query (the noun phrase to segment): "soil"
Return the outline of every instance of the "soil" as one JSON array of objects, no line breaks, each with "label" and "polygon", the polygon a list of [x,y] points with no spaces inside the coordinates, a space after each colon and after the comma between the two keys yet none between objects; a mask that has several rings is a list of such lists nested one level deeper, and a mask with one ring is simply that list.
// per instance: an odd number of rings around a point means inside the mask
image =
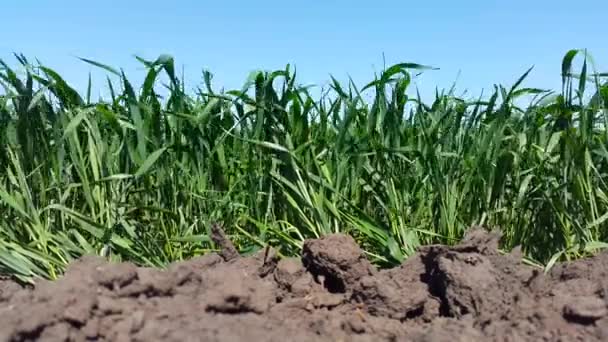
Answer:
[{"label": "soil", "polygon": [[214,234],[226,251],[172,264],[166,269],[141,268],[129,263],[109,263],[100,257],[86,256],[71,264],[64,276],[56,281],[40,281],[32,288],[23,288],[8,280],[0,280],[0,341],[249,341],[608,341],[608,254],[600,254],[592,258],[557,265],[548,273],[522,263],[519,253],[503,254],[498,252],[499,235],[475,227],[458,246],[426,246],[397,268],[378,270],[370,263],[352,238],[346,235],[333,235],[305,242],[301,259],[279,259],[271,248],[250,257],[240,257],[217,230]]}]

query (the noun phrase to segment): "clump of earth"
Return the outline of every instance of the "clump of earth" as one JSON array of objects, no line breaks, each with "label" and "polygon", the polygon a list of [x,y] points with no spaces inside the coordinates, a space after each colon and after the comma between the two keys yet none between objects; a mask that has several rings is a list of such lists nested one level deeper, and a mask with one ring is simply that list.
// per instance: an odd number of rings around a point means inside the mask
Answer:
[{"label": "clump of earth", "polygon": [[460,244],[452,247],[436,245],[422,248],[399,267],[379,270],[371,264],[353,239],[347,235],[336,234],[304,242],[301,258],[279,258],[269,249],[250,257],[241,257],[220,231],[214,231],[214,237],[223,248],[221,252],[175,263],[164,269],[142,268],[129,263],[110,263],[99,257],[85,256],[72,263],[62,277],[54,282],[41,280],[29,289],[8,280],[0,280],[0,341],[11,341],[336,341],[608,341],[608,254],[557,265],[548,273],[522,263],[519,253],[501,254],[498,250],[499,235],[480,228],[472,228]]}]

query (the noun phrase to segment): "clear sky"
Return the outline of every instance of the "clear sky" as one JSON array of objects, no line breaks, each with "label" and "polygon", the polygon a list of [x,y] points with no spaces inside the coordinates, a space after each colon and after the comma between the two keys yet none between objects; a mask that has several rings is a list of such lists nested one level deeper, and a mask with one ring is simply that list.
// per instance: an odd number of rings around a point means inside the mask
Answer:
[{"label": "clear sky", "polygon": [[123,68],[137,83],[141,79],[142,67],[132,56],[138,55],[152,60],[164,52],[173,55],[179,69],[184,68],[189,87],[199,84],[203,67],[215,74],[214,85],[232,89],[241,86],[251,70],[283,68],[287,62],[296,65],[301,83],[326,84],[330,74],[341,80],[350,76],[359,84],[372,80],[374,71],[382,69],[384,53],[387,65],[400,62],[413,62],[435,66],[441,70],[426,72],[416,83],[423,93],[428,94],[436,87],[448,89],[455,80],[459,91],[468,90],[475,96],[495,83],[512,84],[529,66],[536,65],[527,85],[556,89],[560,86],[560,62],[565,52],[572,48],[588,48],[602,71],[608,71],[608,47],[606,43],[608,4],[606,0],[554,1],[536,0],[483,1],[479,0],[445,1],[352,1],[341,0],[309,1],[164,1],[146,0],[79,1],[3,0],[0,57],[15,66],[11,52],[21,52],[31,58],[37,58],[61,74],[82,93],[91,70],[95,86],[103,87],[104,73],[76,59],[81,56]]}]

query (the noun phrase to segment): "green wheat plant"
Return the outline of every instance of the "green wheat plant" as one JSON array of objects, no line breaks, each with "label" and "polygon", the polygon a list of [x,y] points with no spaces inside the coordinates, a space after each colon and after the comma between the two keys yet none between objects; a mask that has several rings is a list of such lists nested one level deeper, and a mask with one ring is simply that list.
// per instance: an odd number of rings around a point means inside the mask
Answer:
[{"label": "green wheat plant", "polygon": [[[385,69],[368,84],[341,83],[332,77],[329,89],[315,98],[308,88],[297,83],[296,72],[289,64],[283,70],[253,72],[240,90],[216,91],[210,71],[203,72],[203,84],[191,93],[176,72],[174,57],[162,55],[155,60],[138,59],[147,70],[143,83],[134,87],[122,70],[86,58],[81,61],[108,73],[104,84],[110,95],[106,99],[91,100],[92,79],[82,93],[73,88],[55,70],[16,54],[16,68],[0,60],[0,271],[27,282],[39,277],[57,279],[73,259],[88,253],[157,267],[212,251],[216,248],[209,238],[210,223],[221,222],[239,250],[246,255],[269,245],[278,248],[282,255],[298,255],[304,240],[334,233],[350,233],[375,263],[388,267],[402,262],[424,244],[455,244],[473,223],[498,228],[503,234],[502,247],[505,251],[520,245],[528,262],[549,268],[556,262],[585,256],[608,246],[608,148],[608,84],[584,49],[567,51],[561,63],[562,90],[550,91],[523,86],[532,68],[507,87],[498,84],[489,96],[472,99],[457,98],[452,90],[438,93],[426,104],[412,86],[413,77],[433,68],[415,63],[400,63]],[[574,72],[574,61],[581,61],[580,71]]]}]

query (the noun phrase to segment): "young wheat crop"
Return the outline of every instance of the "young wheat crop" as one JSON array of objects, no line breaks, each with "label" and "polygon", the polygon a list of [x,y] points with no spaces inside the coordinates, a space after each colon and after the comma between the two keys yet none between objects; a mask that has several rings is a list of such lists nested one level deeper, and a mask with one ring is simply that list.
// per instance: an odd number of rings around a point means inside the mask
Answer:
[{"label": "young wheat crop", "polygon": [[[122,71],[85,59],[121,82],[107,81],[110,99],[91,101],[91,86],[81,95],[53,70],[17,54],[18,69],[0,60],[0,140],[0,273],[12,274],[27,282],[34,277],[56,278],[74,258],[91,253],[158,267],[215,249],[208,232],[212,222],[222,222],[241,253],[249,253],[269,245],[279,247],[283,255],[297,255],[304,239],[341,231],[353,235],[377,264],[388,266],[401,262],[425,243],[455,243],[472,223],[500,228],[504,235],[502,247],[507,250],[520,244],[528,261],[547,266],[606,247],[608,210],[608,130],[608,84],[594,71],[585,51],[571,50],[562,59],[562,89],[556,93],[522,86],[529,70],[510,87],[497,86],[488,99],[469,100],[439,92],[430,104],[411,94],[412,73],[426,67],[408,62],[391,66],[363,88],[333,80],[329,96],[313,98],[307,88],[298,86],[293,68],[255,74],[243,89],[217,93],[212,87],[211,74],[205,71],[203,88],[191,95],[175,73],[174,58],[164,55],[154,61],[140,60],[148,71],[142,86],[136,89]],[[576,57],[583,61],[581,71],[575,74],[572,69]],[[523,109],[517,101],[531,98],[531,103]],[[372,94],[372,102],[364,101],[364,94]]]}]

